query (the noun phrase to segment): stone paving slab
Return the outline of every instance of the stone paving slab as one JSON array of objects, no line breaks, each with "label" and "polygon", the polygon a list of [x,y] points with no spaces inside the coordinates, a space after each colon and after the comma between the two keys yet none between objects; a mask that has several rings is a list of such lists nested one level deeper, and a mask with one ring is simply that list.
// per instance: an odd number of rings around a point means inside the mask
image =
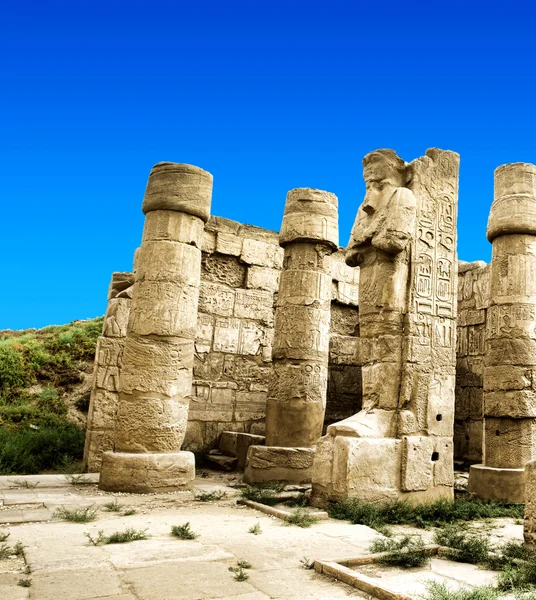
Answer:
[{"label": "stone paving slab", "polygon": [[[198,488],[207,491],[222,489],[228,496],[217,502],[195,502],[192,493],[141,495],[103,493],[94,486],[47,487],[40,490],[2,489],[2,498],[10,504],[0,511],[0,516],[12,513],[30,502],[38,501],[47,507],[28,511],[19,510],[20,518],[33,520],[38,512],[47,513],[47,522],[22,522],[1,528],[11,533],[9,543],[24,543],[25,562],[20,558],[5,582],[0,581],[0,600],[20,600],[28,598],[43,600],[233,600],[267,600],[271,598],[286,598],[295,600],[361,597],[353,588],[320,577],[312,571],[303,569],[299,561],[305,556],[312,559],[325,554],[354,554],[362,551],[377,534],[368,528],[327,520],[308,529],[286,526],[282,521],[236,504],[237,491],[217,480],[201,479]],[[128,528],[147,529],[148,539],[126,544],[92,546],[83,533],[96,534],[101,529],[105,535]],[[72,508],[92,505],[99,507],[97,521],[79,524],[50,518],[54,508],[62,505]],[[237,582],[229,570],[239,560],[246,560],[252,564],[248,581]],[[171,535],[171,526],[187,523],[200,536],[195,540],[181,540]],[[105,511],[101,505],[114,500],[137,511],[132,517]],[[31,578],[32,588],[22,588],[16,585],[20,578]],[[262,532],[259,536],[247,531],[259,522]],[[32,569],[30,575],[22,574],[26,563]]]},{"label": "stone paving slab", "polygon": [[[15,489],[19,491],[27,489],[19,484],[33,486],[37,487],[27,490],[30,491],[40,490],[44,488],[69,488],[74,487],[69,478],[80,476],[78,475],[49,474],[51,475],[32,475],[0,476],[0,490],[2,491]],[[94,483],[99,483],[99,473],[81,474],[83,478]]]},{"label": "stone paving slab", "polygon": [[123,590],[116,571],[111,568],[101,567],[97,571],[93,569],[82,569],[63,571],[56,571],[51,573],[43,572],[32,573],[32,595],[40,600],[85,600],[122,594]]}]

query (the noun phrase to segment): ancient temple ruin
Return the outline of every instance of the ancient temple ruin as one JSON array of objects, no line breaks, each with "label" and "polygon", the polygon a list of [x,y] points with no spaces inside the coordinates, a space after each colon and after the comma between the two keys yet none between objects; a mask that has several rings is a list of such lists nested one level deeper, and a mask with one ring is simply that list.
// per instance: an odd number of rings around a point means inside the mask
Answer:
[{"label": "ancient temple ruin", "polygon": [[392,150],[374,150],[364,158],[365,199],[359,208],[348,248],[339,247],[337,198],[329,192],[304,187],[289,191],[280,233],[209,216],[212,177],[200,168],[161,162],[151,172],[143,206],[147,218],[141,247],[136,251],[133,273],[113,273],[103,333],[98,343],[85,453],[88,471],[101,471],[101,487],[127,491],[178,489],[190,486],[194,475],[194,452],[227,467],[244,470],[246,481],[312,482],[314,504],[351,497],[377,502],[397,498],[415,502],[452,497],[454,464],[471,466],[470,487],[477,495],[516,502],[524,501],[524,465],[536,456],[533,368],[536,361],[533,274],[536,203],[536,166],[518,163],[497,168],[488,232],[494,255],[491,264],[459,261],[456,253],[459,156],[453,152],[434,149],[408,164]]}]

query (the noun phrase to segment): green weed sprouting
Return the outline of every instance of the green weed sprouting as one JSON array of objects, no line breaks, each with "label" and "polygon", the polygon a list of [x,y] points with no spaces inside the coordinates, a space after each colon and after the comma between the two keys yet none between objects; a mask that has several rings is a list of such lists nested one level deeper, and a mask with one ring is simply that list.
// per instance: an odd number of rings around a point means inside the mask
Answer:
[{"label": "green weed sprouting", "polygon": [[299,507],[288,516],[284,520],[285,524],[298,526],[302,528],[307,528],[319,521],[318,517],[314,516],[305,509],[303,507]]},{"label": "green weed sprouting", "polygon": [[68,509],[62,506],[55,510],[52,517],[76,523],[84,523],[94,521],[97,517],[97,510],[94,505],[78,509]]},{"label": "green weed sprouting", "polygon": [[192,540],[198,537],[196,533],[191,529],[189,521],[186,524],[180,525],[172,526],[171,531],[172,535],[180,539],[188,540]]},{"label": "green weed sprouting", "polygon": [[261,528],[260,523],[256,523],[256,524],[249,528],[248,532],[254,535],[258,535],[262,533],[262,529]]},{"label": "green weed sprouting", "polygon": [[413,568],[422,566],[428,562],[429,558],[423,541],[420,536],[414,536],[406,535],[399,538],[378,539],[373,541],[369,549],[372,553],[387,553],[378,561],[382,564],[404,568]]},{"label": "green weed sprouting", "polygon": [[226,492],[222,491],[213,491],[211,492],[199,492],[194,494],[194,499],[201,502],[207,502],[218,501],[227,496]]}]

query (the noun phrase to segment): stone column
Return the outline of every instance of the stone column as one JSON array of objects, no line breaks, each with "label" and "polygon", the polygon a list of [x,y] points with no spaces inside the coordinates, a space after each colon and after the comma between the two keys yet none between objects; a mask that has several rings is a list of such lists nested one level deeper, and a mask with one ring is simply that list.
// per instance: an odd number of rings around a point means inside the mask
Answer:
[{"label": "stone column", "polygon": [[131,309],[119,383],[119,398],[115,431],[115,451],[103,454],[100,485],[103,490],[146,493],[156,491],[168,491],[190,487],[195,475],[194,454],[180,451],[186,429],[192,380],[194,340],[196,331],[201,261],[200,247],[204,224],[209,218],[212,188],[212,175],[198,167],[171,163],[159,163],[151,170],[142,209],[146,216],[143,238],[137,259]]},{"label": "stone column", "polygon": [[114,438],[115,420],[118,401],[118,385],[130,309],[132,287],[134,280],[133,273],[113,273],[108,295],[108,304],[103,326],[103,331],[97,342],[94,366],[93,379],[87,425],[84,455],[84,467],[89,472],[99,472],[101,467],[102,454],[114,448]]},{"label": "stone column", "polygon": [[536,392],[533,382],[536,371],[536,165],[523,163],[501,165],[495,172],[495,195],[488,221],[487,237],[492,244],[490,299],[486,325],[486,343],[484,365],[484,464],[471,466],[468,490],[483,498],[512,503],[522,503],[524,499],[524,468],[526,463],[536,457]]},{"label": "stone column", "polygon": [[338,204],[336,195],[324,191],[307,188],[297,188],[288,193],[279,241],[284,250],[284,261],[276,306],[273,353],[273,373],[268,393],[266,423],[266,446],[250,446],[244,480],[251,482],[277,481],[300,482],[310,481],[314,448],[322,433],[326,403],[331,303],[331,272],[329,266],[329,257],[338,248]]}]

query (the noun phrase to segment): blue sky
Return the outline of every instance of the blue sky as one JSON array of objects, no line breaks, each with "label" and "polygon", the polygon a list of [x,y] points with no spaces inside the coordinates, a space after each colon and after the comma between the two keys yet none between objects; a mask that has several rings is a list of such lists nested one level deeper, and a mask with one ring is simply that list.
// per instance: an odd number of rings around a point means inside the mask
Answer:
[{"label": "blue sky", "polygon": [[0,24],[0,168],[2,207],[0,246],[0,329],[36,327],[104,314],[110,272],[130,270],[134,249],[139,245],[143,220],[140,208],[148,173],[155,162],[166,160],[196,164],[214,173],[213,214],[278,230],[288,189],[305,186],[330,190],[339,196],[341,246],[347,243],[351,225],[363,193],[361,158],[377,147],[395,148],[407,162],[435,146],[460,152],[459,256],[465,260],[490,259],[490,247],[484,235],[493,191],[493,170],[502,163],[521,161],[536,163],[535,76],[536,56],[534,26],[536,11],[531,2],[499,3],[479,1],[398,2],[293,0],[194,2],[100,0],[2,2]]}]

